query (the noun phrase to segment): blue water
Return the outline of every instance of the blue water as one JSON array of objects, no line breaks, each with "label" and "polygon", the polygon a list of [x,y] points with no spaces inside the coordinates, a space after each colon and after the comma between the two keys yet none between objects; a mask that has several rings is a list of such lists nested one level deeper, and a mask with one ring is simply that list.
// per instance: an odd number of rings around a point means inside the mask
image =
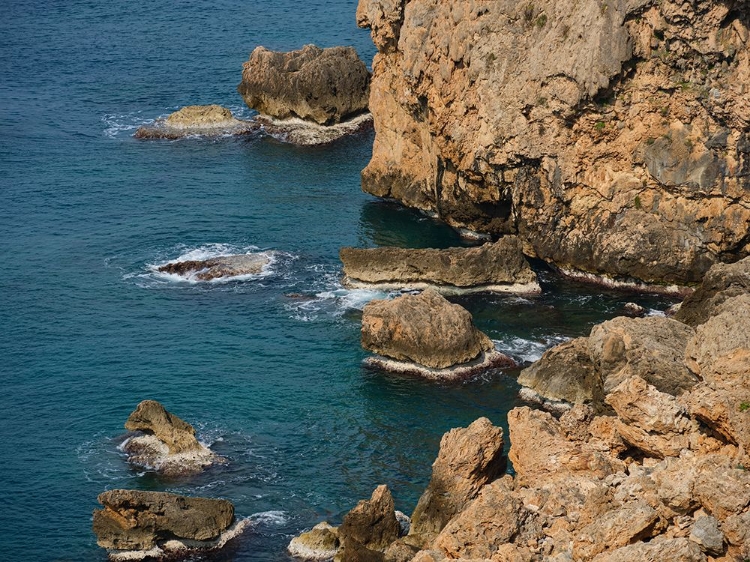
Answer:
[{"label": "blue water", "polygon": [[[230,498],[239,516],[254,519],[254,527],[212,560],[286,560],[285,547],[291,536],[327,517],[334,522],[380,482],[392,487],[398,508],[410,512],[427,480],[442,432],[484,415],[500,425],[516,400],[514,373],[496,373],[466,384],[443,386],[362,369],[359,341],[360,307],[378,294],[342,290],[337,252],[342,245],[448,246],[461,243],[453,232],[437,222],[362,194],[358,174],[370,158],[371,131],[323,148],[296,148],[265,138],[141,142],[131,136],[137,126],[188,104],[221,103],[245,118],[250,114],[236,93],[243,61],[257,44],[286,51],[308,43],[353,45],[368,64],[375,52],[367,33],[354,27],[356,1],[78,2],[71,1],[25,2],[7,0],[0,21],[0,325],[0,439],[0,558],[11,560],[106,560],[90,529],[97,493],[118,486]],[[622,295],[562,281],[541,269],[546,293],[538,298],[478,297],[460,299],[498,346],[523,361],[538,357],[546,346],[589,331],[591,324],[616,315],[627,300],[662,309],[666,301],[640,295]],[[127,467],[118,449],[127,415],[143,398],[157,399],[196,427],[200,437],[231,462],[192,479],[170,480]],[[196,284],[159,277],[150,267],[181,256],[256,250],[274,251],[275,261],[268,275],[240,281]]]}]

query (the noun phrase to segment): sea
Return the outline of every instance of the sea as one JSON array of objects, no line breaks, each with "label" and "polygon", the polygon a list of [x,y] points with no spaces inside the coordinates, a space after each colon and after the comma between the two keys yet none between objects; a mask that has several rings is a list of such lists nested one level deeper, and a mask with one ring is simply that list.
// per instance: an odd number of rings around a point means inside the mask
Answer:
[{"label": "sea", "polygon": [[[342,288],[338,250],[343,246],[445,247],[468,244],[440,221],[362,193],[359,174],[370,158],[374,132],[367,131],[322,147],[296,147],[265,136],[146,141],[133,139],[134,130],[185,105],[219,103],[244,119],[253,115],[236,92],[244,61],[257,45],[288,51],[310,43],[321,46],[352,45],[369,66],[375,53],[368,31],[355,27],[356,0],[198,1],[4,0],[0,32],[0,560],[105,561],[91,528],[98,493],[119,487],[231,499],[238,517],[252,521],[248,529],[219,553],[193,556],[190,560],[285,561],[290,538],[321,521],[339,524],[343,515],[381,483],[390,486],[398,509],[410,514],[427,482],[443,433],[484,416],[506,429],[506,412],[518,404],[517,370],[492,372],[461,384],[441,384],[364,369],[360,337],[361,311],[366,302],[392,294]],[[541,263],[534,263],[544,291],[538,296],[483,295],[457,298],[500,349],[525,365],[539,358],[547,347],[587,333],[593,324],[619,315],[629,300],[658,315],[673,302],[665,297],[611,291],[565,280]],[[153,399],[195,426],[199,439],[229,461],[196,477],[170,479],[127,463],[121,450],[128,414],[144,399]],[[155,267],[168,261],[267,251],[272,263],[259,275],[205,282],[159,274]]]}]

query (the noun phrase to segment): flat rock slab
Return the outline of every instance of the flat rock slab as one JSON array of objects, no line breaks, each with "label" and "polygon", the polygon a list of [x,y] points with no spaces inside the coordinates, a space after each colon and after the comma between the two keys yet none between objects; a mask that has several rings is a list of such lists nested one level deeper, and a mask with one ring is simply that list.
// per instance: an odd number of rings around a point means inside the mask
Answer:
[{"label": "flat rock slab", "polygon": [[249,134],[260,129],[261,125],[253,121],[245,121],[236,119],[228,109],[218,105],[209,105],[205,106],[186,106],[165,118],[156,120],[153,124],[140,127],[133,136],[140,139],[178,139],[191,136],[220,136]]},{"label": "flat rock slab", "polygon": [[266,253],[242,254],[216,257],[205,260],[191,260],[171,262],[158,267],[158,272],[173,274],[202,281],[210,281],[214,279],[261,274],[263,270],[271,261],[270,255]]},{"label": "flat rock slab", "polygon": [[391,290],[433,288],[444,294],[452,294],[485,291],[507,293],[540,293],[540,288],[536,276],[523,255],[520,242],[516,236],[506,236],[495,242],[472,248],[422,249],[409,249],[390,247],[362,249],[345,247],[340,250],[340,257],[344,267],[344,278],[343,283],[346,287]]}]

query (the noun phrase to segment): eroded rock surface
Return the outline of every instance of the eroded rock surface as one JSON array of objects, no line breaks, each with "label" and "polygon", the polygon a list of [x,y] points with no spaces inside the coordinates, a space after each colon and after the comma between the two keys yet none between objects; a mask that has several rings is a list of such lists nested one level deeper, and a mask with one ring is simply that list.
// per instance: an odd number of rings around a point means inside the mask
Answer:
[{"label": "eroded rock surface", "polygon": [[231,527],[235,520],[233,505],[228,500],[187,497],[169,493],[129,490],[113,490],[100,494],[97,499],[105,508],[93,512],[93,528],[99,546],[114,551],[136,551],[123,553],[123,560],[130,555],[130,559],[165,556],[170,551],[219,548],[235,532],[242,530]]},{"label": "eroded rock surface", "polygon": [[205,106],[186,106],[164,118],[156,120],[153,124],[140,127],[133,136],[143,139],[177,139],[189,136],[215,136],[248,134],[258,130],[260,125],[252,121],[245,121],[236,119],[228,108],[217,105],[209,105]]},{"label": "eroded rock surface", "polygon": [[492,341],[473,325],[471,314],[459,305],[450,303],[435,290],[428,289],[418,295],[404,295],[391,300],[373,300],[364,307],[362,321],[362,347],[388,359],[372,358],[368,360],[370,364],[390,370],[420,374],[426,377],[447,379],[458,378],[494,366],[507,366],[513,362],[495,350]]},{"label": "eroded rock surface", "polygon": [[322,49],[312,45],[307,45],[300,50],[285,53],[271,51],[263,47],[257,47],[243,66],[242,81],[237,88],[247,105],[265,115],[280,119],[295,117],[322,125],[332,125],[367,111],[370,74],[352,47],[335,47]]},{"label": "eroded rock surface", "polygon": [[121,447],[128,455],[128,461],[138,465],[153,469],[161,473],[172,476],[196,473],[215,463],[225,461],[196,439],[194,428],[188,423],[167,411],[159,402],[151,400],[143,400],[131,414],[125,424],[125,428],[138,434],[127,438]]},{"label": "eroded rock surface", "polygon": [[264,269],[271,261],[270,255],[266,253],[258,253],[256,254],[242,254],[221,256],[204,260],[191,260],[171,262],[158,267],[159,272],[179,275],[188,278],[194,278],[201,281],[210,281],[215,279],[249,275],[257,275],[262,273]]},{"label": "eroded rock surface", "polygon": [[463,0],[360,0],[357,12],[358,25],[370,28],[378,53],[374,59],[370,101],[376,132],[372,158],[362,175],[363,190],[435,214],[454,226],[495,235],[516,234],[524,241],[525,253],[554,263],[563,268],[659,283],[696,283],[715,262],[736,260],[748,255],[750,152],[750,102],[744,87],[750,77],[749,30],[743,1],[601,1],[467,2]]},{"label": "eroded rock surface", "polygon": [[361,249],[355,248],[342,248],[339,255],[344,267],[344,286],[356,288],[380,288],[388,290],[432,287],[442,293],[457,293],[479,291],[522,293],[536,293],[540,291],[536,276],[523,255],[520,241],[515,237],[505,237],[494,243],[488,243],[475,248],[421,249],[408,249],[389,247]]}]

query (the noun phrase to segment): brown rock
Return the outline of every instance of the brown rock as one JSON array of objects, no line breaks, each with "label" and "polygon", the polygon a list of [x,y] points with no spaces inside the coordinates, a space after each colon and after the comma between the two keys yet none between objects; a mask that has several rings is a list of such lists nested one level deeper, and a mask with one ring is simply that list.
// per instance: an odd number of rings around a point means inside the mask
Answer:
[{"label": "brown rock", "polygon": [[167,445],[170,453],[174,454],[198,449],[200,445],[195,437],[195,430],[191,425],[170,413],[159,402],[152,400],[143,400],[130,415],[125,424],[125,428],[131,431],[140,431],[151,434]]},{"label": "brown rock", "polygon": [[184,539],[200,541],[207,541],[218,538],[234,522],[234,508],[229,501],[217,499],[193,498],[160,492],[150,492],[130,490],[112,490],[101,494],[96,498],[105,507],[101,510],[94,510],[93,527],[99,546],[109,549],[122,550],[146,550],[156,546],[158,542],[173,539]]},{"label": "brown rock", "polygon": [[548,413],[523,407],[510,410],[508,418],[511,446],[509,457],[516,472],[516,480],[519,485],[531,486],[568,478],[574,475],[601,478],[625,469],[624,463],[607,451],[599,450],[596,445],[578,441],[569,441],[565,436],[558,421]]},{"label": "brown rock", "polygon": [[701,458],[697,466],[698,471],[693,490],[696,497],[703,507],[712,515],[722,521],[733,515],[742,513],[750,504],[750,471],[738,466],[736,461],[722,455],[708,455]]},{"label": "brown rock", "polygon": [[158,271],[166,273],[190,277],[194,275],[196,279],[203,281],[209,281],[214,279],[247,275],[256,275],[262,273],[264,267],[270,263],[271,259],[267,253],[260,253],[256,254],[244,254],[221,256],[204,260],[191,260],[171,262],[158,267]]},{"label": "brown rock", "polygon": [[232,135],[248,134],[256,131],[260,128],[259,124],[252,121],[244,121],[234,118],[230,110],[218,105],[208,105],[204,106],[186,106],[168,116],[164,119],[157,119],[153,124],[140,127],[133,136],[143,139],[176,139],[194,135],[207,136]]},{"label": "brown rock", "polygon": [[251,53],[250,58],[243,66],[242,81],[237,88],[249,107],[269,116],[282,119],[296,117],[323,125],[331,125],[366,111],[368,106],[369,84],[369,72],[352,47],[337,47],[321,49],[313,45],[306,45],[303,49],[286,53],[274,52],[259,46]]},{"label": "brown rock", "polygon": [[504,472],[506,465],[506,460],[503,454],[503,433],[501,428],[493,426],[487,418],[480,418],[465,428],[453,429],[444,435],[441,441],[439,454],[433,465],[432,475],[429,485],[420,498],[412,517],[409,537],[425,544],[434,538],[456,514],[460,512],[479,492],[482,487]]},{"label": "brown rock", "polygon": [[673,395],[678,395],[691,388],[698,382],[698,378],[688,370],[684,362],[684,352],[687,342],[694,334],[694,330],[678,321],[661,317],[637,318],[620,317],[594,326],[589,337],[589,351],[595,367],[600,374],[605,396],[623,381],[632,376],[639,376],[658,390]]},{"label": "brown rock", "polygon": [[473,248],[423,249],[408,249],[389,247],[361,249],[357,248],[342,248],[339,255],[344,266],[344,285],[356,288],[375,286],[386,289],[422,288],[431,287],[445,293],[480,291],[526,293],[535,293],[540,291],[536,276],[523,255],[520,241],[515,237],[504,237],[496,242]]},{"label": "brown rock", "polygon": [[399,538],[400,526],[395,514],[393,498],[387,486],[381,484],[374,491],[370,500],[362,500],[345,516],[341,525],[338,530],[339,540],[343,543],[352,540],[367,549],[377,551],[384,552],[391,543]]},{"label": "brown rock", "polygon": [[389,301],[380,300],[372,301],[365,306],[362,319],[362,346],[366,349],[397,360],[414,362],[427,367],[441,369],[470,361],[479,357],[482,352],[493,350],[494,346],[489,338],[474,327],[471,314],[460,306],[449,302],[431,288],[418,295],[405,295]]},{"label": "brown rock", "polygon": [[389,546],[384,555],[384,562],[410,562],[418,551],[419,549],[416,547],[408,544],[401,539],[395,541]]},{"label": "brown rock", "polygon": [[333,558],[339,548],[339,544],[337,528],[333,527],[326,522],[322,522],[315,526],[310,531],[304,532],[291,540],[287,548],[290,555],[304,560],[317,561],[329,560]]},{"label": "brown rock", "polygon": [[746,258],[732,264],[715,264],[705,275],[701,283],[695,292],[684,300],[674,318],[691,326],[695,327],[706,322],[727,299],[750,292],[750,258]]},{"label": "brown rock", "polygon": [[608,5],[605,11],[597,1],[468,4],[462,0],[360,0],[356,18],[360,26],[369,26],[379,52],[374,59],[371,101],[376,133],[372,159],[362,174],[363,190],[435,214],[453,226],[494,234],[517,233],[524,241],[527,252],[565,268],[661,283],[695,283],[713,263],[746,256],[750,214],[748,190],[750,102],[742,87],[750,76],[746,22],[740,3],[667,1],[654,4],[639,0]]},{"label": "brown rock", "polygon": [[577,338],[547,350],[539,360],[522,371],[517,382],[531,393],[523,393],[521,397],[528,398],[539,397],[538,400],[562,401],[573,404],[597,402],[601,405],[601,384],[589,354],[587,338]]},{"label": "brown rock", "polygon": [[632,562],[636,561],[643,562],[706,562],[706,557],[697,545],[685,538],[654,540],[648,543],[640,542],[598,555],[594,558],[592,562]]}]

